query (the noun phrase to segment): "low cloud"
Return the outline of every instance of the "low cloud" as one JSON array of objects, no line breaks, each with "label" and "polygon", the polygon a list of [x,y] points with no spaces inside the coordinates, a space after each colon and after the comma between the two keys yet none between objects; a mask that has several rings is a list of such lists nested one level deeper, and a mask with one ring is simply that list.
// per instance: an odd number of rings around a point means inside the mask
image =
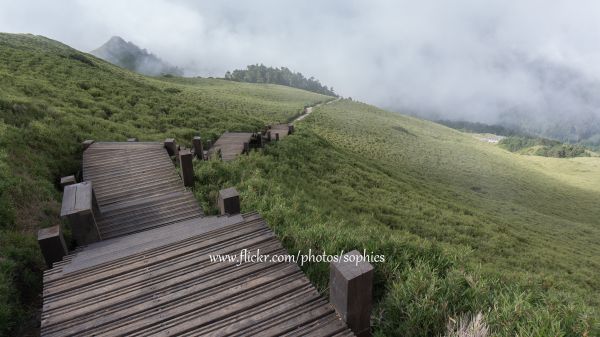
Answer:
[{"label": "low cloud", "polygon": [[0,31],[29,32],[55,38],[84,51],[93,50],[115,34],[149,50],[170,63],[186,69],[188,75],[221,76],[227,71],[255,63],[273,66],[285,66],[309,76],[314,76],[341,94],[394,110],[417,113],[431,117],[478,120],[492,123],[515,117],[543,121],[553,121],[574,119],[598,121],[600,106],[595,84],[600,77],[600,46],[597,42],[600,35],[600,3],[593,1],[490,1],[462,0],[449,2],[429,1],[328,1],[324,2],[274,1],[193,1],[189,0],[115,1],[68,1],[54,2],[24,0],[17,2],[0,1]]}]

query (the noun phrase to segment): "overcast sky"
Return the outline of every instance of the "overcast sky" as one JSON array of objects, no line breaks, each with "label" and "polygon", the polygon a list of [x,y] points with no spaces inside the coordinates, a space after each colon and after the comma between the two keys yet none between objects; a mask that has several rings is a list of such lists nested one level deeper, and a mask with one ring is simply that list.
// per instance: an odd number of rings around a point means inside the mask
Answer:
[{"label": "overcast sky", "polygon": [[[66,0],[56,1],[0,1],[0,31],[41,34],[61,41],[83,51],[91,51],[115,34],[149,50],[170,63],[184,68],[189,75],[222,76],[226,71],[257,63],[274,66],[287,66],[308,76],[314,76],[344,96],[350,96],[384,107],[441,114],[445,116],[493,121],[501,113],[516,107],[529,110],[538,115],[551,108],[553,114],[576,113],[583,108],[597,113],[596,106],[573,107],[582,100],[575,91],[600,77],[600,1],[493,0],[417,1],[222,1],[163,0],[103,1]],[[552,81],[566,81],[570,83],[546,83],[549,75]]]}]

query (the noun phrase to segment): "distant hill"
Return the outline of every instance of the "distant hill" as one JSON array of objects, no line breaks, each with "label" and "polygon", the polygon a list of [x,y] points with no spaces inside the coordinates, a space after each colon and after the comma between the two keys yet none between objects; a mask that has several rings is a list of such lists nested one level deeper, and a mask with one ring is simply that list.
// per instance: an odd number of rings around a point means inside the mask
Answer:
[{"label": "distant hill", "polygon": [[306,78],[299,72],[295,73],[289,69],[285,67],[278,68],[268,67],[261,64],[257,65],[250,65],[244,70],[235,70],[231,72],[228,71],[225,75],[225,79],[239,82],[258,83],[268,83],[284,85],[330,96],[337,96],[333,89],[321,84],[315,77]]},{"label": "distant hill", "polygon": [[446,126],[455,129],[468,132],[483,133],[489,133],[504,136],[513,136],[515,135],[528,136],[530,135],[516,128],[511,128],[500,125],[492,125],[484,123],[476,122],[463,121],[441,120],[436,120],[435,122]]},{"label": "distant hill", "polygon": [[513,129],[499,125],[491,125],[477,122],[459,121],[438,120],[437,123],[465,132],[482,133],[489,133],[505,137],[499,141],[499,146],[512,152],[549,157],[564,158],[580,157],[591,156],[584,145],[576,144],[564,144],[563,142],[541,137],[522,131],[517,127]]},{"label": "distant hill", "polygon": [[[600,150],[600,79],[593,75],[557,61],[531,57],[518,53],[507,52],[494,58],[488,69],[490,78],[499,78],[505,81],[518,78],[513,87],[500,84],[492,90],[472,87],[470,82],[459,83],[455,93],[447,97],[444,93],[448,89],[442,87],[447,84],[433,83],[426,99],[412,99],[400,94],[396,103],[388,103],[387,107],[391,110],[433,120],[444,120],[459,123],[463,121],[490,123],[529,134],[573,144],[580,144]],[[464,95],[469,98],[465,100],[457,99]]]},{"label": "distant hill", "polygon": [[107,41],[107,42],[97,49],[90,52],[90,53],[111,63],[116,65],[145,75],[156,76],[167,74],[180,76],[183,75],[183,70],[177,67],[171,65],[163,61],[159,58],[146,50],[139,47],[131,42],[127,42],[122,37],[114,36]]},{"label": "distant hill", "polygon": [[528,133],[570,143],[579,143],[592,146],[600,146],[600,97],[598,93],[600,89],[600,81],[578,70],[553,62],[539,59],[529,60],[521,56],[515,56],[499,61],[507,69],[518,69],[533,81],[537,87],[541,102],[539,106],[521,106],[514,104],[507,107],[499,117],[499,124],[512,128],[516,127]]}]

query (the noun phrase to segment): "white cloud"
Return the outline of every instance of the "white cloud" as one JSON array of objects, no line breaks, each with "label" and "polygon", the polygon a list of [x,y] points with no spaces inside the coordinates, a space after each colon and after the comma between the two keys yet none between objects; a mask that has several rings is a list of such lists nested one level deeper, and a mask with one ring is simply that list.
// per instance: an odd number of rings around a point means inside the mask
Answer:
[{"label": "white cloud", "polygon": [[[436,113],[457,118],[473,118],[493,122],[504,110],[517,107],[542,115],[550,108],[555,115],[568,110],[574,115],[580,110],[593,111],[589,106],[577,107],[582,103],[575,92],[560,91],[561,83],[541,83],[539,71],[577,72],[583,78],[600,79],[600,19],[600,3],[595,1],[490,0],[422,1],[228,1],[157,0],[145,1],[96,1],[72,0],[56,2],[25,0],[14,2],[0,0],[0,31],[30,32],[49,36],[86,51],[93,49],[113,35],[119,35],[151,51],[173,64],[202,75],[222,76],[226,71],[254,63],[288,67],[319,79],[343,95],[355,97],[381,106]],[[563,98],[549,101],[552,95]]]}]

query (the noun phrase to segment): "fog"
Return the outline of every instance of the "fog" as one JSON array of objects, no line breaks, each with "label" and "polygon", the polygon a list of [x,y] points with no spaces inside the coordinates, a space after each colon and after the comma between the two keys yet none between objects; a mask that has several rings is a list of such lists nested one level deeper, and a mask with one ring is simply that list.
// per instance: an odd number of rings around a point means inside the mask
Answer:
[{"label": "fog", "polygon": [[600,1],[502,1],[498,0],[416,1],[186,1],[82,1],[69,0],[57,2],[23,0],[16,2],[1,0],[0,5],[0,31],[33,33],[51,37],[84,51],[95,49],[115,34],[150,51],[169,63],[184,69],[189,76],[222,76],[226,71],[257,63],[273,66],[285,66],[309,76],[314,76],[341,94],[396,111],[421,114],[430,118],[465,119],[474,121],[536,124],[547,129],[553,125],[573,121],[573,127],[597,125],[600,114],[599,86],[600,70]]}]

